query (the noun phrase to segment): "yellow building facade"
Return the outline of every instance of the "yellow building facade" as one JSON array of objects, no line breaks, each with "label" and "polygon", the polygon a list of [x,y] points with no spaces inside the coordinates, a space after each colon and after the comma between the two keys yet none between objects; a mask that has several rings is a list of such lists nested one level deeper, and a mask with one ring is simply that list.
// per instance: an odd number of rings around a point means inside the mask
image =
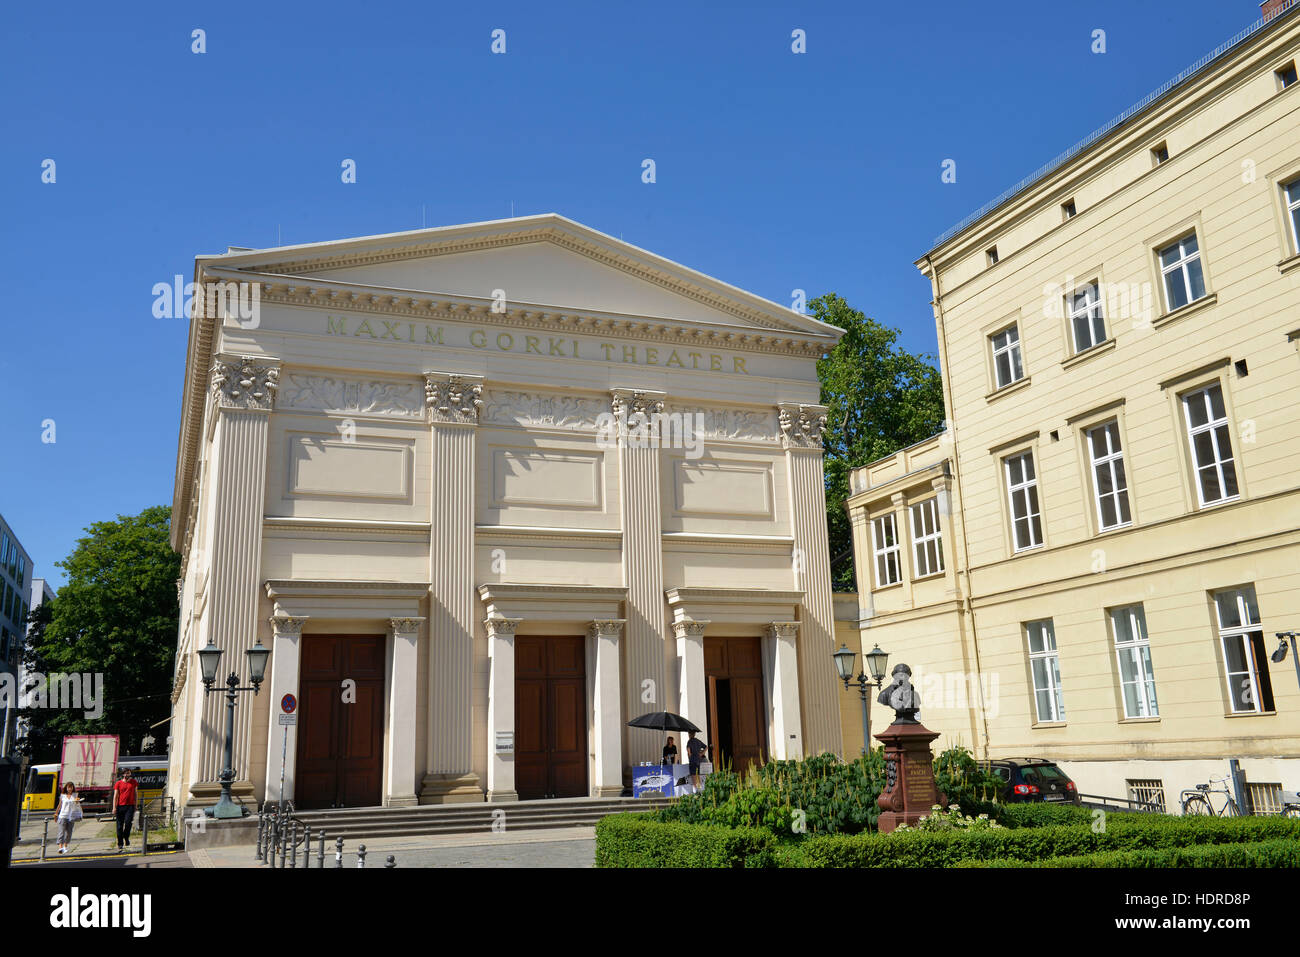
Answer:
[{"label": "yellow building facade", "polygon": [[1300,786],[1300,678],[1292,658],[1272,662],[1279,632],[1300,629],[1300,433],[1300,366],[1300,16],[1294,6],[1254,27],[943,237],[916,265],[931,282],[948,423],[943,434],[854,471],[848,508],[853,521],[863,650],[877,644],[912,667],[925,704],[920,720],[943,735],[936,747],[962,742],[987,757],[1038,756],[1059,760],[1085,794],[1161,799],[1173,811],[1181,790],[1228,774],[1228,759],[1238,757],[1260,809]]}]

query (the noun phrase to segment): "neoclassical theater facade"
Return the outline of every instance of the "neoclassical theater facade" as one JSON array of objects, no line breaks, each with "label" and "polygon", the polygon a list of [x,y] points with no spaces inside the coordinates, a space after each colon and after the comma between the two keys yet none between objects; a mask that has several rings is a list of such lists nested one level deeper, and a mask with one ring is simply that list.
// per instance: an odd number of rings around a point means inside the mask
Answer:
[{"label": "neoclassical theater facade", "polygon": [[620,794],[637,762],[659,759],[661,736],[625,724],[646,711],[675,710],[700,726],[714,756],[737,764],[841,749],[823,483],[817,360],[841,331],[559,216],[544,216],[197,257],[175,485],[172,545],[183,555],[169,787],[180,805],[211,805],[218,795],[225,727],[224,696],[204,693],[196,652],[211,642],[224,651],[220,671],[248,679],[244,652],[258,639],[272,652],[260,694],[240,694],[234,730],[235,795],[247,803],[291,797],[299,807],[366,806]]}]

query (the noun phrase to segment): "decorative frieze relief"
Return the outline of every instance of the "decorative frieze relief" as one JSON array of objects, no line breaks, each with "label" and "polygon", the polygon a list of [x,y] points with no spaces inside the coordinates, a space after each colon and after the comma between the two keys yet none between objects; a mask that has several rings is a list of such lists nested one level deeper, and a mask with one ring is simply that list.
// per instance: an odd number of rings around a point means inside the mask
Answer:
[{"label": "decorative frieze relief", "polygon": [[277,407],[283,410],[310,411],[345,414],[385,416],[418,420],[424,416],[425,396],[416,382],[402,383],[371,379],[353,380],[329,376],[291,373],[285,376],[280,388]]},{"label": "decorative frieze relief", "polygon": [[822,435],[827,419],[827,408],[819,405],[806,405],[790,403],[783,403],[778,406],[778,422],[781,430],[783,447],[790,448],[823,449]]},{"label": "decorative frieze relief", "polygon": [[247,356],[237,357],[218,356],[214,361],[211,370],[211,390],[218,406],[224,408],[271,411],[279,384],[279,361]]},{"label": "decorative frieze relief", "polygon": [[483,378],[479,376],[438,373],[425,373],[425,400],[432,422],[476,425],[484,406],[483,395]]},{"label": "decorative frieze relief", "polygon": [[779,435],[775,412],[732,409],[677,406],[669,406],[669,412],[696,417],[690,420],[700,424],[698,431],[702,438],[745,440],[749,441],[775,441]]},{"label": "decorative frieze relief", "polygon": [[532,393],[494,389],[486,393],[483,421],[500,424],[568,429],[593,429],[597,426],[598,416],[608,411],[608,405],[605,400],[593,397],[578,397],[561,394]]}]

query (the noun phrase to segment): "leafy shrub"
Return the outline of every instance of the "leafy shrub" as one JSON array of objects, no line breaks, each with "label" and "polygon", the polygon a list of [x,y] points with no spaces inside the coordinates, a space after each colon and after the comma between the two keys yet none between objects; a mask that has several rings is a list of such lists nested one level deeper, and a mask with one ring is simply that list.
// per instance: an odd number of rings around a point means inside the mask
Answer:
[{"label": "leafy shrub", "polygon": [[1025,861],[1003,858],[988,860],[971,860],[960,862],[958,867],[1031,868],[1162,868],[1170,867],[1193,868],[1215,868],[1300,867],[1300,840],[1274,839],[1275,840],[1195,845],[1186,847],[1147,848],[1123,851],[1105,851],[1084,855],[1056,857],[1040,861]]},{"label": "leafy shrub", "polygon": [[953,804],[946,809],[937,804],[932,807],[930,814],[920,819],[915,825],[899,824],[893,833],[900,831],[919,831],[926,832],[965,829],[979,830],[1002,829],[1002,825],[990,819],[986,813],[973,817],[963,814],[959,805]]},{"label": "leafy shrub", "polygon": [[595,867],[650,868],[714,868],[771,867],[774,862],[775,838],[771,831],[760,828],[731,828],[715,825],[652,821],[653,814],[623,814],[609,815],[599,821],[596,828]]},{"label": "leafy shrub", "polygon": [[1004,805],[999,804],[997,799],[1002,785],[1000,779],[989,770],[987,765],[979,763],[969,751],[961,747],[953,747],[942,752],[934,761],[935,778],[939,791],[945,794],[949,804],[956,804],[975,814],[986,814],[995,819]]},{"label": "leafy shrub", "polygon": [[[999,808],[998,817],[1001,823],[1008,827],[1045,827],[1059,825],[1091,823],[1094,818],[1092,809],[1070,804],[1044,803],[1019,803],[1003,805]],[[1114,812],[1106,811],[1106,818],[1108,822],[1127,815],[1131,816],[1129,812]]]},{"label": "leafy shrub", "polygon": [[886,835],[829,836],[810,838],[781,858],[784,866],[829,867],[949,867],[968,861],[1005,859],[1035,861],[1116,851],[1183,849],[1193,846],[1283,840],[1300,841],[1300,821],[1277,818],[1180,818],[1151,815],[1127,815],[1109,821],[1102,832],[1085,825],[996,829],[952,829],[934,832],[908,831]]}]

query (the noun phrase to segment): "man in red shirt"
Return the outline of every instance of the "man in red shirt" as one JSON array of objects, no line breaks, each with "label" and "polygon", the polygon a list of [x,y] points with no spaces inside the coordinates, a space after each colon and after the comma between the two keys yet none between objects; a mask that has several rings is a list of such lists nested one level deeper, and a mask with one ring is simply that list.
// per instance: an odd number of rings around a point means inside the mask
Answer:
[{"label": "man in red shirt", "polygon": [[131,769],[124,769],[120,778],[113,786],[112,808],[116,820],[117,840],[119,850],[130,844],[129,840],[137,798],[137,785]]}]

